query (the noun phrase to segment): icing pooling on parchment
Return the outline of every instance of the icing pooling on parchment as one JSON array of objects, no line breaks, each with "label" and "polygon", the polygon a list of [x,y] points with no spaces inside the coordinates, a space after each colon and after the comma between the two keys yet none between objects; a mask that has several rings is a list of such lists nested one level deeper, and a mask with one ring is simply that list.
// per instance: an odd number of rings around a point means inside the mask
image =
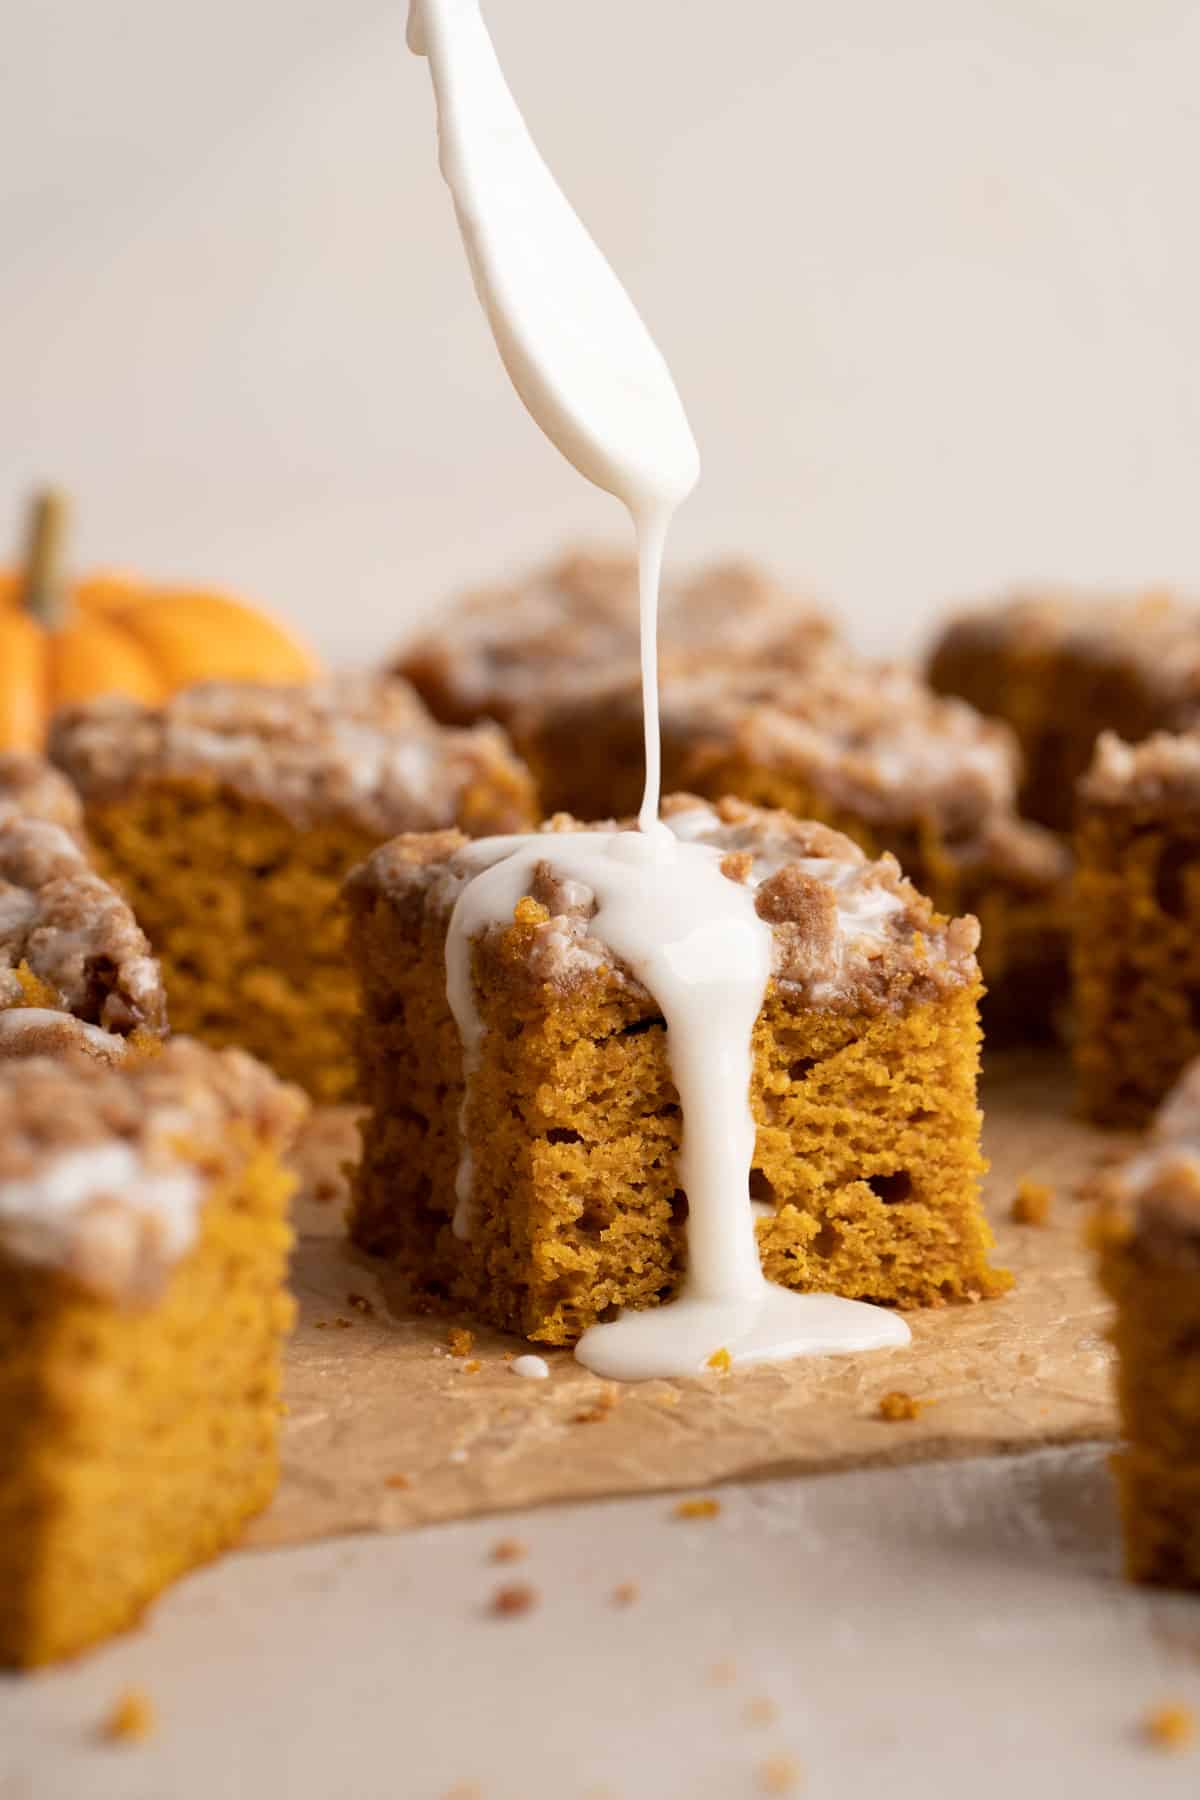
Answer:
[{"label": "icing pooling on parchment", "polygon": [[[800,1296],[765,1282],[748,1194],[756,1131],[750,1107],[751,1037],[771,973],[772,929],[755,911],[752,889],[721,874],[721,851],[659,821],[658,596],[664,543],[673,512],[699,479],[699,457],[669,370],[623,288],[564,197],[533,144],[500,69],[476,0],[411,0],[408,44],[430,60],[438,112],[440,165],[451,191],[475,285],[512,382],[536,422],[579,471],[628,507],[638,538],[646,781],[637,831],[566,833],[481,841],[467,855],[473,873],[455,904],[447,939],[447,989],[462,1039],[468,1087],[480,1054],[483,1030],[472,988],[469,947],[479,932],[512,916],[541,862],[593,891],[598,906],[588,930],[643,981],[663,1013],[682,1118],[680,1182],[688,1196],[687,1267],[681,1295],[669,1304],[590,1328],[575,1355],[597,1373],[625,1379],[693,1373],[719,1348],[739,1362],[906,1342],[906,1324],[890,1312],[830,1296]],[[463,1157],[454,1230],[470,1235],[472,1170]]]}]

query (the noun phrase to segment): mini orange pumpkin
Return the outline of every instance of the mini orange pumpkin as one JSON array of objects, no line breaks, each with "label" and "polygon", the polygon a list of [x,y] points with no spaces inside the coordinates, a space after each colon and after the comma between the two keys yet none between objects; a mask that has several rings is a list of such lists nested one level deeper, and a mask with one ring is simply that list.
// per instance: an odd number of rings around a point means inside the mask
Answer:
[{"label": "mini orange pumpkin", "polygon": [[153,703],[194,682],[214,679],[294,683],[312,679],[318,669],[313,655],[281,626],[260,612],[225,595],[200,590],[150,587],[125,576],[99,575],[84,579],[69,590],[59,573],[67,510],[62,496],[51,490],[36,497],[32,511],[26,560],[23,569],[0,573],[0,749],[41,749],[49,718],[57,706],[112,692]]}]

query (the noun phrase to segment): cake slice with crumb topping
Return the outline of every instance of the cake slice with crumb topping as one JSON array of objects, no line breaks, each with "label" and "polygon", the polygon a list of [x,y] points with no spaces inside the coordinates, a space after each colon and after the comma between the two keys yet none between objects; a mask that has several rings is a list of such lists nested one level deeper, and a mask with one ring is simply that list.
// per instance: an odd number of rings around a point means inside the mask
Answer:
[{"label": "cake slice with crumb topping", "polygon": [[294,1181],[281,1160],[304,1110],[303,1098],[244,1054],[174,1039],[156,1057],[129,1057],[111,1068],[81,1056],[27,1057],[0,1063],[0,1665],[33,1666],[70,1654],[130,1624],[168,1581],[224,1548],[268,1501],[276,1484],[280,1347],[292,1310],[283,1286],[289,1240],[285,1209]]},{"label": "cake slice with crumb topping", "polygon": [[1117,1306],[1114,1334],[1118,1363],[1118,1394],[1125,1445],[1115,1460],[1123,1522],[1127,1573],[1137,1581],[1200,1589],[1200,1061],[1193,1063],[1159,1111],[1151,1131],[1140,1150],[1104,1178],[1094,1229],[1103,1284]]},{"label": "cake slice with crumb topping", "polygon": [[[358,1043],[360,1096],[367,1104],[362,1161],[354,1179],[351,1232],[359,1246],[386,1258],[416,1293],[446,1297],[495,1325],[546,1343],[569,1343],[614,1307],[654,1307],[675,1295],[683,1275],[688,1199],[678,1177],[682,1124],[663,1018],[646,986],[591,931],[596,894],[555,872],[555,833],[583,829],[562,815],[545,828],[546,853],[512,917],[485,928],[471,944],[473,996],[482,1033],[469,1075],[447,993],[446,942],[452,911],[478,861],[460,833],[401,837],[376,851],[348,882],[352,956],[363,994]],[[728,799],[715,807],[684,795],[665,802],[664,819],[675,835],[719,850],[726,878],[752,888],[756,912],[771,928],[774,968],[753,1035],[752,1107],[758,1133],[749,1190],[764,1273],[781,1285],[909,1307],[996,1294],[1009,1284],[989,1263],[991,1235],[980,1205],[976,921],[941,917],[887,855],[874,862],[840,833]]]},{"label": "cake slice with crumb topping", "polygon": [[221,683],[192,688],[156,708],[110,697],[62,712],[54,723],[51,752],[82,792],[89,838],[101,865],[127,894],[161,961],[175,1028],[216,1044],[240,1044],[325,1102],[343,1098],[351,1072],[345,1041],[354,1003],[337,894],[347,872],[377,844],[399,831],[455,825],[470,833],[524,828],[534,804],[529,777],[496,726],[451,731],[435,724],[411,689],[401,682],[346,677],[302,689]]}]

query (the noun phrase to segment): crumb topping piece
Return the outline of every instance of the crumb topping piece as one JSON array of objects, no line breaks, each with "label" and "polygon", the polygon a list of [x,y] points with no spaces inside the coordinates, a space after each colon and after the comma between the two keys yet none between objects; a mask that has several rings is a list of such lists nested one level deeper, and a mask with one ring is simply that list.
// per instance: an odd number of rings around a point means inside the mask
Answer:
[{"label": "crumb topping piece", "polygon": [[500,731],[488,725],[453,732],[437,725],[410,686],[396,678],[343,676],[305,687],[215,682],[191,687],[156,708],[113,696],[61,711],[51,731],[51,756],[73,779],[88,804],[102,802],[149,778],[207,779],[273,805],[299,825],[345,815],[378,832],[433,829],[456,819],[464,793],[488,779],[513,792],[513,825],[527,817],[528,777]]},{"label": "crumb topping piece", "polygon": [[70,1013],[83,1022],[116,1033],[165,1030],[165,998],[158,964],[128,904],[90,866],[78,840],[63,826],[42,819],[13,817],[5,824],[0,817],[0,1008],[28,1006]]},{"label": "crumb topping piece", "polygon": [[23,752],[0,752],[0,824],[15,816],[42,819],[75,835],[81,834],[83,826],[82,806],[78,794],[70,782],[42,757]]},{"label": "crumb topping piece", "polygon": [[1151,683],[1182,698],[1200,697],[1200,609],[1165,590],[1152,588],[1137,593],[1110,595],[1061,590],[1035,594],[1019,593],[998,603],[961,610],[948,622],[945,637],[999,649],[1018,644],[1025,655],[1037,652],[1069,655],[1073,659],[1101,663],[1119,659],[1131,667],[1143,669]]},{"label": "crumb topping piece", "polygon": [[[526,704],[538,705],[562,683],[594,682],[599,671],[637,670],[639,652],[637,561],[627,555],[575,553],[523,580],[470,593],[400,656],[396,670],[412,679],[443,717],[466,718],[485,713],[508,724]],[[686,579],[665,581],[661,592],[659,637],[664,670],[761,659],[805,663],[835,637],[832,622],[809,603],[797,599],[760,570],[745,562],[720,562]]]},{"label": "crumb topping piece", "polygon": [[[799,990],[806,1003],[821,1007],[874,1009],[903,1003],[905,996],[963,985],[977,978],[978,923],[971,917],[947,921],[903,876],[890,854],[872,862],[849,838],[822,825],[726,799],[715,806],[678,794],[663,801],[664,822],[683,841],[712,847],[727,878],[753,888],[757,913],[772,927],[774,978]],[[619,829],[614,822],[584,826],[562,814],[545,824],[547,859],[536,867],[526,901],[518,907],[516,922],[524,968],[530,982],[564,985],[595,977],[640,988],[636,978],[588,928],[599,903],[587,883],[563,879],[555,870],[553,836],[563,832]],[[382,896],[398,907],[448,918],[462,890],[494,852],[498,839],[473,844],[457,833],[430,837],[400,837],[376,851],[350,879],[351,897]],[[511,931],[507,924],[487,928],[491,933]]]},{"label": "crumb topping piece", "polygon": [[303,1097],[237,1049],[217,1051],[185,1039],[175,1039],[154,1056],[130,1056],[112,1068],[80,1058],[31,1057],[0,1062],[0,1245],[11,1257],[62,1270],[91,1290],[117,1301],[137,1302],[158,1293],[170,1268],[194,1242],[206,1193],[205,1160],[225,1155],[232,1132],[245,1131],[252,1141],[281,1146],[291,1138],[307,1107]]},{"label": "crumb topping piece", "polygon": [[973,835],[982,819],[1014,808],[1020,757],[1015,737],[1006,724],[985,718],[964,702],[933,693],[918,676],[903,667],[856,664],[844,659],[826,660],[800,673],[776,666],[747,670],[724,667],[672,680],[663,687],[664,734],[675,746],[684,778],[730,757],[761,767],[783,769],[793,778],[810,782],[830,805],[865,818],[895,822],[917,817],[935,817],[947,831]]},{"label": "crumb topping piece", "polygon": [[535,1609],[538,1603],[539,1596],[535,1588],[525,1583],[513,1583],[497,1589],[492,1598],[490,1609],[492,1615],[501,1618],[511,1618],[523,1615]]},{"label": "crumb topping piece", "polygon": [[1166,1259],[1200,1263],[1200,1062],[1199,1058],[1189,1066],[1160,1107],[1142,1148],[1123,1164],[1102,1178],[1101,1189],[1104,1230],[1115,1231],[1129,1239],[1135,1252],[1153,1260]]},{"label": "crumb topping piece", "polygon": [[1133,746],[1112,732],[1104,732],[1098,737],[1091,766],[1080,783],[1080,794],[1087,803],[1099,807],[1134,807],[1160,804],[1200,807],[1200,730],[1177,734],[1158,732]]}]

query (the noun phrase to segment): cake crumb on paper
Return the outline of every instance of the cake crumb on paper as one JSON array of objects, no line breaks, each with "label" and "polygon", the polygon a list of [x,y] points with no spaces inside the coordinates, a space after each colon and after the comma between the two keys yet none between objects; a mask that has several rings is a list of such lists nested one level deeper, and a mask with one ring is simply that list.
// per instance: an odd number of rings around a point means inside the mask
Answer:
[{"label": "cake crumb on paper", "polygon": [[712,1665],[708,1673],[708,1679],[711,1685],[722,1687],[727,1687],[733,1685],[737,1678],[737,1668],[735,1663],[729,1660],[724,1660]]},{"label": "cake crumb on paper", "polygon": [[411,1480],[406,1474],[398,1472],[389,1475],[384,1478],[384,1486],[390,1489],[404,1491],[411,1487]]},{"label": "cake crumb on paper", "polygon": [[471,1330],[461,1327],[452,1327],[447,1334],[447,1346],[452,1356],[465,1358],[470,1354],[474,1341],[474,1335]]},{"label": "cake crumb on paper", "polygon": [[640,1590],[637,1583],[633,1581],[626,1581],[618,1584],[613,1590],[611,1597],[613,1604],[619,1608],[626,1608],[636,1603],[639,1597]]},{"label": "cake crumb on paper", "polygon": [[608,1418],[617,1405],[617,1391],[614,1386],[603,1390],[597,1397],[593,1404],[576,1412],[573,1416],[574,1423],[593,1423],[602,1422]]},{"label": "cake crumb on paper", "polygon": [[727,1348],[721,1347],[708,1357],[706,1367],[721,1373],[728,1373],[732,1365],[732,1359]]},{"label": "cake crumb on paper", "polygon": [[1018,1182],[1011,1206],[1011,1217],[1014,1222],[1034,1226],[1043,1226],[1048,1223],[1053,1205],[1054,1191],[1050,1186],[1027,1177],[1022,1177]]},{"label": "cake crumb on paper", "polygon": [[1181,1751],[1191,1748],[1196,1741],[1197,1719],[1195,1711],[1189,1705],[1178,1703],[1166,1703],[1151,1709],[1144,1718],[1143,1731],[1147,1740],[1156,1748],[1169,1751]]},{"label": "cake crumb on paper", "polygon": [[497,1589],[492,1598],[490,1610],[494,1616],[507,1618],[521,1616],[535,1609],[539,1598],[537,1590],[525,1583],[515,1583]]},{"label": "cake crumb on paper", "polygon": [[721,1511],[721,1502],[714,1497],[697,1497],[678,1501],[673,1510],[673,1517],[680,1520],[705,1520],[717,1517]]},{"label": "cake crumb on paper", "polygon": [[770,1757],[758,1767],[757,1776],[759,1791],[764,1794],[774,1796],[789,1795],[799,1791],[801,1783],[801,1766],[795,1757],[785,1754]]},{"label": "cake crumb on paper", "polygon": [[121,1693],[101,1726],[101,1736],[107,1742],[117,1744],[131,1744],[143,1742],[151,1736],[156,1726],[155,1708],[147,1693],[142,1688],[130,1687]]},{"label": "cake crumb on paper", "polygon": [[473,1375],[479,1373],[482,1368],[482,1361],[478,1359],[470,1359],[464,1363],[462,1372],[467,1375]]},{"label": "cake crumb on paper", "polygon": [[901,1390],[894,1390],[885,1394],[880,1400],[878,1411],[880,1419],[891,1422],[916,1420],[927,1403]]}]

